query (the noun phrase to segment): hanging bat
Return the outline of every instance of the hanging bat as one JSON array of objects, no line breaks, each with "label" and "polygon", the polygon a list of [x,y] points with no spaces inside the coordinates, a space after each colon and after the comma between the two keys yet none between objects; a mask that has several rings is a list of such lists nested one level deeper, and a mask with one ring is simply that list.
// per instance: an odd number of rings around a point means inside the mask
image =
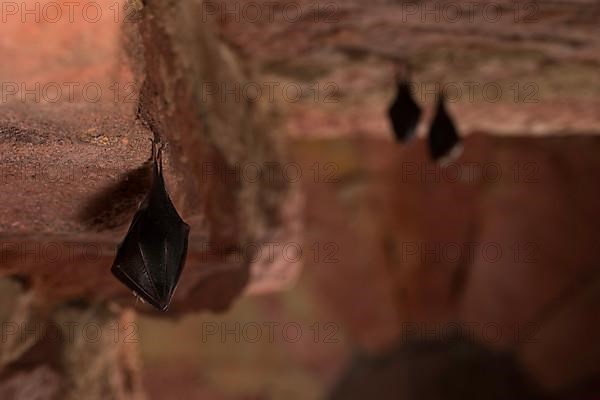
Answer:
[{"label": "hanging bat", "polygon": [[162,160],[162,154],[163,144],[159,148],[153,140],[152,150],[153,172],[153,180],[149,191],[135,215],[123,242],[119,247],[111,270],[114,276],[134,292],[135,296],[149,303],[162,312],[167,310],[183,269],[187,251],[189,227],[178,214],[168,195],[163,177]]},{"label": "hanging bat", "polygon": [[395,100],[390,106],[388,113],[395,135],[396,140],[400,142],[405,142],[413,137],[417,125],[422,112],[419,106],[412,97],[409,80],[405,79],[397,79],[397,92]]},{"label": "hanging bat", "polygon": [[443,96],[441,93],[439,97],[435,116],[431,125],[428,138],[428,142],[430,153],[432,159],[443,163],[448,162],[457,157],[460,153],[462,149],[460,137],[451,118],[446,109]]}]

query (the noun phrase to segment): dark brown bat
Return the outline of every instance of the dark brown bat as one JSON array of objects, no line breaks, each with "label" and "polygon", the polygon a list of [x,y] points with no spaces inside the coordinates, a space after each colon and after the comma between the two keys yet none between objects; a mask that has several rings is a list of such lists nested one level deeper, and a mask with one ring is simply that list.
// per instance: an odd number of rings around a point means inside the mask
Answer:
[{"label": "dark brown bat", "polygon": [[120,281],[133,291],[136,296],[149,303],[161,311],[167,311],[184,266],[187,250],[189,227],[178,214],[167,193],[163,177],[162,162],[162,146],[158,147],[153,141],[152,149],[153,171],[153,181],[149,192],[141,204],[133,219],[128,232],[118,250],[111,271]]},{"label": "dark brown bat", "polygon": [[454,158],[461,148],[461,140],[459,135],[451,118],[446,109],[443,96],[440,93],[435,116],[430,128],[428,139],[430,154],[433,160]]},{"label": "dark brown bat", "polygon": [[397,81],[397,92],[395,100],[391,105],[388,111],[388,115],[391,121],[396,140],[400,142],[405,142],[413,137],[417,125],[422,112],[420,107],[415,101],[411,93],[409,82],[405,79],[401,79]]}]

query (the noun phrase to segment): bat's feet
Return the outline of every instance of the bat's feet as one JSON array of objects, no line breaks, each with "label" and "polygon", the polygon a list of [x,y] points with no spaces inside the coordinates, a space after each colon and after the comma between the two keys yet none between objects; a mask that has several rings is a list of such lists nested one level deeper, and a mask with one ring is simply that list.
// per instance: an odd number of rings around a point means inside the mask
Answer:
[{"label": "bat's feet", "polygon": [[159,138],[155,137],[150,139],[152,143],[152,145],[151,152],[152,150],[151,158],[153,162],[160,161],[161,161],[162,157],[162,152],[166,145],[166,142],[162,141],[161,138]]},{"label": "bat's feet", "polygon": [[394,68],[394,75],[396,82],[409,81],[412,75],[412,66],[408,60],[403,60],[395,63]]},{"label": "bat's feet", "polygon": [[139,300],[142,304],[145,304],[145,302],[143,298],[136,293],[138,292],[132,291],[133,294],[136,299],[136,304]]}]

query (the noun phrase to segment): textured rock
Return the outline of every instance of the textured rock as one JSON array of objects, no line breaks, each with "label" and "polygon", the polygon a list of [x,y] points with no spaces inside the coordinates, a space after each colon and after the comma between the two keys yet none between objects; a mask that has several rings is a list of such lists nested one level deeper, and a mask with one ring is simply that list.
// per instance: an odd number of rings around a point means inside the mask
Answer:
[{"label": "textured rock", "polygon": [[[201,309],[223,310],[241,293],[261,293],[290,286],[301,263],[261,257],[251,265],[248,247],[293,240],[312,250],[309,274],[323,305],[340,315],[353,340],[370,353],[386,353],[398,340],[433,339],[438,349],[376,356],[374,361],[357,360],[358,372],[339,391],[381,390],[387,378],[396,384],[411,374],[402,364],[425,365],[433,383],[451,375],[454,365],[464,372],[498,360],[489,346],[511,353],[510,372],[515,360],[545,388],[557,392],[597,377],[598,285],[594,260],[598,221],[596,206],[598,107],[599,8],[594,0],[546,2],[519,12],[519,1],[486,2],[503,10],[504,19],[492,23],[476,11],[475,20],[450,20],[440,7],[455,5],[449,1],[287,2],[273,8],[275,19],[269,21],[267,1],[167,2],[134,0],[122,5],[127,16],[115,22],[111,8],[97,24],[77,18],[74,24],[26,23],[13,19],[2,26],[0,49],[8,61],[0,65],[2,80],[29,83],[97,82],[104,94],[96,104],[78,90],[74,102],[63,98],[54,103],[10,96],[0,107],[0,274],[20,276],[31,288],[7,308],[16,322],[38,321],[62,332],[57,320],[80,321],[91,309],[98,324],[123,316],[104,309],[63,307],[65,300],[82,299],[133,305],[133,297],[107,273],[116,248],[146,187],[150,137],[158,134],[168,139],[166,176],[174,201],[192,227],[190,257],[170,315]],[[108,390],[117,395],[137,386],[134,357],[126,350],[87,343],[49,345],[47,341],[12,334],[2,352],[1,397],[31,397],[23,383],[44,382],[41,398],[51,398],[66,388],[80,397]],[[463,89],[462,96],[449,107],[461,131],[520,137],[469,136],[460,164],[440,169],[430,163],[421,140],[395,147],[385,112],[391,97],[393,64],[405,60],[413,65],[418,100],[428,112],[418,133],[425,131],[438,82]],[[294,142],[296,160],[301,164],[307,195],[298,194],[284,178],[241,179],[229,170],[273,161],[277,177],[286,161],[281,131],[298,138],[355,137],[360,139]],[[485,348],[482,364],[463,363],[443,341],[458,329]],[[228,97],[228,84],[250,83],[280,82],[273,101]],[[470,82],[499,85],[503,94],[497,103],[477,92],[474,101],[464,92]],[[262,6],[263,18],[251,22],[237,7]],[[306,201],[308,237],[301,239],[298,213]],[[299,100],[280,89],[286,81],[302,88]],[[95,368],[77,377],[73,373],[88,355]],[[205,16],[209,4],[235,11]],[[284,121],[272,103],[287,102]],[[439,389],[428,381],[419,384],[418,391]],[[111,363],[126,369],[116,377],[109,371]],[[296,5],[302,6],[303,17],[292,17]],[[393,364],[389,371],[378,368],[381,361]]]},{"label": "textured rock", "polygon": [[[72,20],[66,9],[57,23],[43,14],[22,20],[23,9],[46,10],[47,2],[30,1],[17,4],[17,15],[3,15],[0,51],[12,61],[0,66],[2,76],[0,118],[0,276],[19,278],[23,293],[1,296],[6,302],[1,358],[0,397],[13,399],[138,399],[144,396],[140,382],[132,308],[151,313],[150,307],[137,303],[129,291],[109,273],[115,251],[150,183],[150,139],[158,137],[168,143],[165,152],[165,179],[172,200],[191,229],[187,262],[168,317],[196,310],[224,311],[241,294],[280,290],[293,282],[301,265],[281,259],[253,259],[247,248],[261,248],[265,242],[298,240],[301,202],[293,184],[281,178],[280,167],[286,163],[284,135],[278,127],[278,114],[273,104],[222,101],[218,95],[207,96],[203,85],[208,81],[216,86],[252,79],[242,62],[219,38],[211,21],[201,21],[201,2],[102,2],[91,5],[102,9],[96,22],[78,11]],[[250,165],[259,167],[258,179],[250,179],[236,172]],[[264,172],[269,165],[275,178]],[[88,337],[100,331],[100,338]]]},{"label": "textured rock", "polygon": [[[290,284],[301,266],[280,261],[258,273],[251,273],[248,246],[259,247],[270,239],[287,240],[297,237],[300,203],[287,200],[297,197],[289,182],[278,177],[286,159],[283,142],[271,104],[222,101],[218,95],[207,96],[203,85],[211,81],[214,86],[251,79],[236,56],[220,41],[210,21],[200,22],[201,3],[189,2],[167,4],[154,2],[126,4],[122,10],[105,7],[97,24],[76,13],[74,22],[47,24],[10,19],[5,27],[7,35],[3,44],[16,62],[2,67],[6,80],[33,93],[4,94],[0,114],[1,187],[0,196],[0,274],[27,277],[32,287],[49,301],[59,303],[69,299],[118,300],[131,306],[135,299],[109,273],[117,244],[122,240],[132,216],[149,185],[150,138],[158,135],[168,142],[165,166],[167,185],[175,204],[191,227],[188,261],[171,310],[224,309],[244,291],[277,290]],[[30,43],[42,34],[52,38],[42,49],[47,63],[31,66],[27,61],[27,46],[11,47],[12,40]],[[70,82],[75,82],[78,88],[88,85],[99,88],[101,94],[96,103],[83,91],[75,90],[73,99],[65,94],[53,103],[47,89]],[[60,44],[77,30],[90,43],[77,58]],[[253,180],[235,173],[249,165],[260,167],[261,176]],[[268,279],[275,265],[279,269],[278,280]],[[265,173],[265,165],[273,165],[275,179]]]},{"label": "textured rock", "polygon": [[137,328],[133,311],[122,312],[97,305],[67,305],[56,308],[49,308],[19,282],[3,279],[0,283],[3,304],[12,305],[4,310],[0,316],[2,331],[2,340],[0,344],[0,394],[6,399],[26,399],[35,398],[51,400],[60,399],[143,399],[144,395],[139,378],[139,366],[136,350]]},{"label": "textured rock", "polygon": [[[597,132],[600,128],[598,92],[600,82],[597,72],[600,54],[600,33],[597,21],[600,16],[600,7],[595,0],[538,2],[485,0],[474,3],[445,0],[401,1],[378,0],[366,2],[361,0],[318,2],[308,0],[275,2],[246,0],[220,0],[206,15],[218,21],[225,37],[243,51],[267,80],[281,83],[278,90],[289,105],[288,131],[295,137],[334,137],[355,136],[386,137],[391,134],[385,116],[394,87],[394,63],[408,60],[413,67],[413,77],[418,101],[426,106],[428,120],[437,89],[445,89],[453,100],[450,107],[462,132],[480,131],[516,135],[523,133],[541,135]],[[282,89],[286,84],[302,87],[302,96],[296,97],[292,89],[286,97]],[[426,130],[423,124],[418,132],[423,135]]]}]

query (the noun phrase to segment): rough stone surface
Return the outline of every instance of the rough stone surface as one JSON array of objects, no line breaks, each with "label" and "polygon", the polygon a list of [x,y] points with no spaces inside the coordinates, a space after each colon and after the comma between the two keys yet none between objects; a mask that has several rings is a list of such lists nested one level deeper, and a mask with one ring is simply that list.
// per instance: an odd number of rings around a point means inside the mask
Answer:
[{"label": "rough stone surface", "polygon": [[[276,2],[245,0],[220,0],[205,12],[207,16],[218,21],[224,36],[245,54],[266,81],[280,83],[275,92],[289,104],[287,127],[293,137],[332,137],[349,136],[390,137],[391,133],[385,116],[394,88],[393,80],[395,63],[408,61],[412,67],[416,96],[426,109],[425,121],[419,129],[420,136],[425,133],[437,89],[442,87],[452,100],[450,107],[462,132],[480,131],[516,135],[581,134],[597,132],[600,128],[598,91],[600,84],[597,72],[600,61],[600,28],[596,22],[600,17],[600,7],[595,0],[538,2],[501,0],[472,2],[447,0],[401,1],[378,0],[365,2],[361,0],[318,2],[308,0]],[[263,97],[267,97],[267,89],[263,88]],[[300,86],[300,96],[294,88]]]},{"label": "rough stone surface", "polygon": [[[306,278],[313,286],[319,308],[328,309],[367,358],[357,358],[335,392],[344,398],[381,389],[380,397],[401,392],[409,398],[432,396],[452,378],[459,382],[485,369],[490,385],[521,381],[521,372],[551,393],[586,398],[598,376],[598,277],[596,273],[598,164],[600,11],[597,1],[483,2],[471,21],[467,2],[461,2],[462,18],[452,19],[454,1],[284,2],[276,6],[254,1],[168,2],[134,0],[120,5],[125,12],[116,23],[111,8],[94,25],[78,17],[74,23],[34,24],[13,19],[1,26],[0,49],[8,61],[0,65],[2,80],[36,87],[35,83],[96,82],[104,91],[96,104],[78,89],[73,102],[63,97],[55,103],[16,96],[3,97],[0,112],[0,274],[20,277],[28,289],[4,302],[10,322],[39,321],[61,333],[61,321],[86,319],[90,310],[96,323],[126,316],[102,308],[63,306],[64,301],[81,298],[132,305],[132,296],[107,273],[116,248],[147,185],[149,139],[158,134],[168,140],[166,163],[167,183],[178,208],[192,226],[190,257],[170,315],[201,309],[224,310],[241,293],[262,293],[290,286],[300,264],[262,258],[250,265],[247,246],[294,240],[313,250]],[[0,398],[52,398],[67,391],[82,397],[84,387],[92,397],[109,390],[116,398],[137,389],[135,352],[127,347],[77,342],[56,344],[27,335],[11,334],[1,348]],[[441,168],[429,162],[422,139],[403,146],[394,145],[385,112],[392,96],[394,68],[407,60],[412,66],[417,101],[427,110],[417,134],[424,136],[438,84],[445,84],[451,95],[457,85],[462,94],[448,106],[467,142],[459,163]],[[267,162],[286,163],[283,139],[288,133],[295,138],[293,158],[302,166],[305,194],[300,194],[279,178],[251,182],[223,171]],[[476,88],[473,100],[467,90],[470,83],[500,86],[501,98],[493,101]],[[249,101],[235,84],[260,85],[261,101]],[[468,334],[469,346],[446,341],[459,325]],[[487,3],[503,13],[499,21],[486,20],[480,11]],[[166,382],[190,382],[192,375],[171,370]],[[230,398],[199,386],[194,395],[210,398]],[[82,375],[74,372],[86,356],[94,367]],[[262,6],[259,20],[248,19],[251,4]],[[415,377],[406,364],[423,366],[424,373]],[[306,206],[306,238],[298,214]],[[430,344],[393,348],[402,343],[423,340]],[[278,82],[273,98],[267,94],[268,82]],[[109,365],[118,365],[122,372],[114,376]],[[296,357],[310,347],[291,349]],[[591,383],[589,392],[573,389]],[[303,16],[293,16],[299,4]]]},{"label": "rough stone surface", "polygon": [[0,314],[2,330],[2,342],[0,346],[0,394],[7,399],[28,399],[32,398],[52,400],[59,399],[145,399],[139,376],[140,368],[136,348],[137,338],[135,314],[131,311],[110,310],[100,305],[71,304],[53,308],[35,298],[38,294],[26,289],[22,283],[4,278],[0,283],[2,291],[2,302],[6,305]]},{"label": "rough stone surface", "polygon": [[[241,294],[279,290],[291,284],[301,267],[281,260],[253,260],[247,248],[260,248],[267,240],[290,240],[299,237],[301,204],[296,190],[279,173],[286,159],[283,130],[278,129],[278,112],[271,104],[221,101],[218,96],[205,96],[203,84],[212,81],[215,86],[250,79],[251,71],[244,70],[243,63],[219,38],[213,24],[200,18],[201,2],[94,2],[101,10],[99,19],[93,22],[78,10],[71,19],[67,9],[59,22],[51,22],[42,14],[23,20],[21,15],[3,15],[0,49],[10,62],[0,66],[2,81],[0,111],[0,276],[20,282],[22,292],[7,304],[6,326],[16,331],[2,331],[0,397],[14,399],[143,399],[135,341],[113,341],[115,334],[121,339],[135,337],[132,308],[151,313],[151,307],[136,303],[129,290],[109,274],[115,251],[150,183],[150,140],[159,138],[167,143],[164,166],[167,186],[173,202],[191,228],[186,267],[168,315],[172,317],[196,310],[225,311]],[[259,166],[259,179],[250,180],[236,172],[250,164]],[[19,3],[17,7],[45,10],[51,1]],[[99,340],[90,339],[85,328],[91,324],[102,333]],[[270,164],[275,178],[263,173]]]},{"label": "rough stone surface", "polygon": [[[172,313],[195,309],[224,309],[245,290],[276,290],[291,283],[299,267],[279,261],[257,273],[251,272],[248,246],[258,246],[275,237],[282,241],[298,235],[298,227],[293,227],[301,205],[292,201],[295,192],[278,172],[285,161],[284,142],[270,104],[220,101],[220,96],[207,96],[202,85],[209,81],[216,85],[249,79],[238,59],[219,39],[210,21],[198,24],[201,3],[187,2],[172,4],[151,2],[122,4],[120,17],[115,17],[114,4],[102,4],[102,19],[94,24],[80,15],[72,22],[49,24],[22,23],[20,18],[8,19],[1,46],[12,56],[15,63],[1,67],[5,85],[17,84],[19,93],[4,92],[0,112],[0,163],[2,172],[0,198],[0,273],[28,278],[31,286],[49,301],[61,302],[69,299],[116,300],[132,306],[134,297],[108,273],[117,244],[122,240],[132,216],[149,186],[150,138],[159,137],[168,143],[165,165],[167,185],[175,205],[192,228],[186,268],[171,309]],[[251,164],[263,171],[272,162],[275,179],[263,174],[254,182],[236,172]],[[61,46],[77,30],[89,43],[81,49]],[[53,38],[39,47],[12,47],[13,40],[33,44],[41,34]],[[28,63],[28,53],[33,48],[47,63]],[[274,266],[285,272],[275,283],[269,277]],[[100,90],[98,101],[91,99],[94,94],[87,86]],[[57,85],[62,91],[58,101],[52,101]],[[76,82],[72,97],[67,90],[69,82]]]}]

